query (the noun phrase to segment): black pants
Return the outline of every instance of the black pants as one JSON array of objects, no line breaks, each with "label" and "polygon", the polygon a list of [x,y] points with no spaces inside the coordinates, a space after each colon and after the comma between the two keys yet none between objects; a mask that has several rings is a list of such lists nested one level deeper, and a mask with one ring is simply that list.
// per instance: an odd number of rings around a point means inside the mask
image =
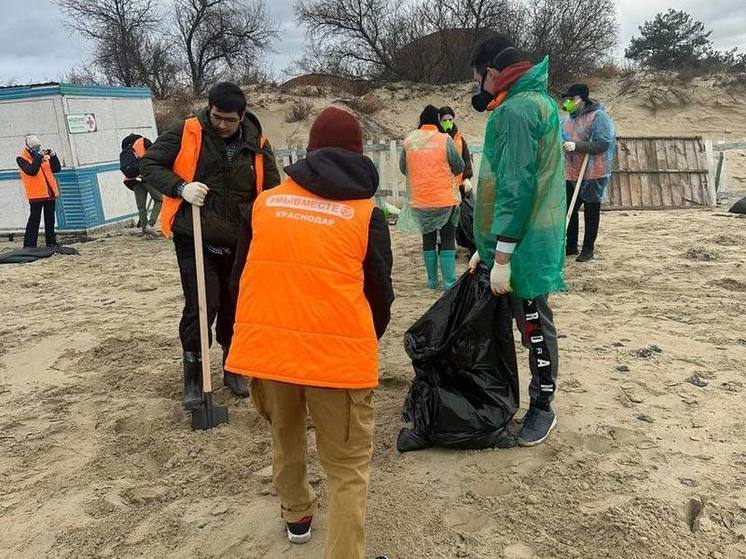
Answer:
[{"label": "black pants", "polygon": [[[571,250],[577,251],[578,245],[579,221],[579,209],[582,204],[584,207],[584,219],[585,227],[583,245],[583,250],[593,251],[599,228],[600,222],[601,202],[585,202],[578,196],[571,218],[567,233],[566,247]],[[566,181],[568,211],[574,193],[575,183],[571,181]]]},{"label": "black pants", "polygon": [[[439,230],[433,231],[427,234],[423,235],[423,251],[435,251],[437,247],[441,250],[448,250],[455,251],[456,245],[456,226],[450,221]],[[440,232],[440,244],[438,247],[438,232]]]},{"label": "black pants", "polygon": [[[235,253],[216,255],[206,247],[203,250],[204,256],[208,322],[210,333],[210,345],[212,341],[212,326],[215,322],[216,339],[223,348],[229,348],[232,338],[236,306],[236,302],[231,294],[230,283]],[[174,242],[180,273],[185,303],[179,327],[179,332],[183,351],[200,352],[199,315],[196,264],[193,237],[174,235]]]},{"label": "black pants", "polygon": [[25,232],[24,243],[24,247],[37,247],[38,235],[42,211],[44,215],[45,233],[46,246],[52,246],[56,243],[55,230],[55,209],[56,201],[54,199],[42,201],[30,201],[30,213]]}]

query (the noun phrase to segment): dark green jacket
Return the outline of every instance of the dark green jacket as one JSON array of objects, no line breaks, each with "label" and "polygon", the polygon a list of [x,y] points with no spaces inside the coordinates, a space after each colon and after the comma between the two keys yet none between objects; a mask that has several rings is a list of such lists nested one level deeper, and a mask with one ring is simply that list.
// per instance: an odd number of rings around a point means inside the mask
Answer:
[{"label": "dark green jacket", "polygon": [[[256,195],[254,167],[254,156],[259,151],[259,138],[262,132],[261,125],[254,115],[247,112],[242,123],[242,132],[240,144],[232,160],[228,160],[225,141],[217,135],[209,122],[208,109],[204,109],[198,116],[203,129],[201,151],[194,180],[206,184],[209,189],[202,211],[203,242],[218,246],[235,247],[242,230],[241,223],[242,215],[247,213]],[[184,122],[181,122],[165,131],[148,150],[141,160],[140,168],[144,180],[166,196],[177,197],[176,188],[182,181],[171,169],[180,150]],[[280,175],[271,145],[267,141],[261,151],[264,161],[264,189],[280,184]],[[192,236],[191,206],[183,203],[176,216],[173,227],[174,235]]]}]

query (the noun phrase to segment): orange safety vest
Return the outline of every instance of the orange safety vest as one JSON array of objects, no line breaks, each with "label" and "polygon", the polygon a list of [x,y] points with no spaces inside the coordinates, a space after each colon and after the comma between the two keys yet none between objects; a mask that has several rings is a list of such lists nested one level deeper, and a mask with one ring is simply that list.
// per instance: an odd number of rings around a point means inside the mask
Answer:
[{"label": "orange safety vest", "polygon": [[448,161],[447,150],[448,135],[438,131],[437,127],[433,125],[426,125],[411,133],[405,140],[404,149],[406,154],[407,176],[410,188],[410,205],[414,208],[445,208],[454,206],[459,204],[455,179]]},{"label": "orange safety vest", "polygon": [[[458,153],[463,157],[463,147],[464,143],[460,132],[457,132],[452,138],[456,145]],[[463,182],[463,172],[456,176],[456,184],[460,186]]]},{"label": "orange safety vest", "polygon": [[[173,172],[188,184],[194,180],[201,150],[202,138],[202,126],[197,118],[190,118],[185,120],[182,136],[180,149],[172,168]],[[163,234],[167,237],[171,236],[174,221],[177,213],[183,201],[181,197],[175,198],[163,195],[161,211],[161,226]],[[257,195],[262,192],[264,185],[264,163],[261,151],[255,154],[254,168],[256,180],[256,187]],[[263,148],[266,142],[266,138],[263,134],[259,139],[259,150]]]},{"label": "orange safety vest", "polygon": [[241,277],[233,337],[225,369],[246,376],[308,386],[348,389],[372,388],[378,386],[378,344],[371,310],[364,293],[364,276],[363,265],[367,250],[370,219],[375,205],[371,200],[333,201],[314,195],[288,177],[283,184],[259,196],[254,205],[252,217],[252,239],[246,265]]},{"label": "orange safety vest", "polygon": [[[20,168],[19,172],[24,185],[27,198],[31,201],[36,201],[56,199],[59,195],[59,191],[57,183],[48,160],[43,160],[40,166],[39,172],[33,176],[27,174]],[[28,163],[33,163],[33,157],[27,149],[23,149],[19,156]]]}]

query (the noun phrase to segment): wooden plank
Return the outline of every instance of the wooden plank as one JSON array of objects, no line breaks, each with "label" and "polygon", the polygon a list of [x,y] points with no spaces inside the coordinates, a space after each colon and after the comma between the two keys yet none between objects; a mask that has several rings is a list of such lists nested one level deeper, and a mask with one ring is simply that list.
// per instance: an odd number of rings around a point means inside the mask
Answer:
[{"label": "wooden plank", "polygon": [[[642,183],[640,175],[629,175],[630,189],[630,203],[633,208],[643,208],[642,193]],[[628,163],[630,164],[630,168],[637,170],[645,170],[644,163],[641,161],[637,150],[639,142],[637,139],[629,141]]]},{"label": "wooden plank", "polygon": [[652,161],[647,150],[647,140],[638,140],[636,143],[636,148],[640,161],[641,166],[644,170],[640,173],[641,193],[641,207],[646,208],[654,206],[653,196],[651,191],[653,175],[651,175],[650,170],[655,168],[657,162]]},{"label": "wooden plank", "polygon": [[[619,175],[619,207],[630,207],[631,203],[629,176],[627,175]],[[627,140],[623,140],[619,142],[618,155],[620,168],[629,168],[628,151],[629,149]]]},{"label": "wooden plank", "polygon": [[[707,206],[707,199],[708,197],[704,189],[707,183],[707,174],[692,174],[688,176],[691,184],[692,196],[692,200],[697,203],[694,205]],[[700,169],[700,164],[697,149],[697,140],[685,141],[685,154],[688,168],[693,168]]]},{"label": "wooden plank", "polygon": [[[661,174],[659,178],[661,202],[661,207],[672,207],[673,205],[672,187],[670,177],[668,174]],[[666,169],[668,165],[666,153],[665,142],[661,140],[657,140],[653,141],[656,154],[657,169]]]},{"label": "wooden plank", "polygon": [[[685,202],[691,207],[702,205],[697,192],[696,180],[691,174],[680,175],[680,180],[682,180],[684,187]],[[678,169],[688,169],[692,165],[697,165],[696,161],[690,161],[690,156],[688,146],[692,140],[681,140],[677,142],[679,148],[678,159]]]},{"label": "wooden plank", "polygon": [[[671,207],[683,207],[684,201],[681,186],[675,175],[669,174],[667,176],[670,187],[671,199]],[[665,169],[673,169],[677,168],[677,162],[675,140],[670,140],[666,139],[661,141],[661,143],[664,147],[665,157]]]},{"label": "wooden plank", "polygon": [[[663,207],[663,201],[661,181],[661,174],[657,172],[651,176],[650,193],[651,207]],[[658,170],[658,160],[656,150],[655,142],[651,140],[644,140],[645,148],[650,169],[654,169]]]}]

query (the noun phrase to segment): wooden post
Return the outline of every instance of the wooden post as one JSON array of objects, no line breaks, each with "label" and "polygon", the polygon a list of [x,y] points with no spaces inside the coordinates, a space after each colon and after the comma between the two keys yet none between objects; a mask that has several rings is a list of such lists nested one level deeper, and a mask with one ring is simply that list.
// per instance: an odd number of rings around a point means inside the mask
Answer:
[{"label": "wooden post", "polygon": [[711,206],[717,206],[717,196],[715,188],[715,179],[713,170],[714,166],[714,152],[712,139],[706,139],[704,142],[706,157],[706,162],[708,174],[708,192]]},{"label": "wooden post", "polygon": [[391,140],[389,143],[389,166],[393,203],[395,206],[400,207],[399,192],[398,185],[400,172],[398,165],[398,157],[397,144],[396,140]]}]

